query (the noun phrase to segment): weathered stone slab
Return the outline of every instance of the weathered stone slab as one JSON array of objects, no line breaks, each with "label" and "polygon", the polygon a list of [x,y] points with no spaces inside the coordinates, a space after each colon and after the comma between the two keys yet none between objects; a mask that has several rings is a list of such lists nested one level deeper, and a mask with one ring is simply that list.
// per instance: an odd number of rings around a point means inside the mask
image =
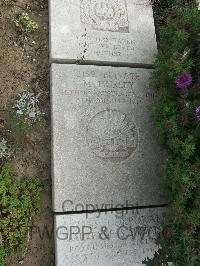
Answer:
[{"label": "weathered stone slab", "polygon": [[53,61],[63,61],[71,63],[79,61],[84,61],[93,63],[114,64],[138,64],[147,65],[152,64],[157,50],[155,31],[152,8],[149,0],[50,0],[50,59]]},{"label": "weathered stone slab", "polygon": [[55,216],[55,231],[56,253],[56,265],[60,266],[139,266],[143,265],[142,263],[147,257],[151,258],[158,249],[155,243],[155,241],[160,231],[160,227],[159,222],[161,217],[161,213],[165,210],[162,208],[158,208],[156,209],[149,209],[100,213],[87,214],[59,215]]},{"label": "weathered stone slab", "polygon": [[156,139],[149,112],[152,105],[155,101],[156,97],[149,87],[149,78],[152,70],[123,68],[73,65],[62,65],[52,64],[52,85],[51,90],[52,96],[52,123],[53,141],[52,141],[54,208],[56,212],[92,209],[105,209],[136,206],[156,205],[164,203],[160,193],[160,185],[161,181],[160,172],[161,152],[156,144]]}]

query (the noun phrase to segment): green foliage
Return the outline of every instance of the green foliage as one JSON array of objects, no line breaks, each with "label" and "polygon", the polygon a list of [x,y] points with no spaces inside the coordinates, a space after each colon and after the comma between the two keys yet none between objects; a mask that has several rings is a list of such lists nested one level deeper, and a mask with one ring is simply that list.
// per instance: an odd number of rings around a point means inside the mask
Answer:
[{"label": "green foliage", "polygon": [[12,138],[15,138],[12,140],[13,144],[12,147],[14,151],[17,149],[21,148],[23,145],[24,141],[26,141],[29,133],[33,132],[34,128],[34,127],[25,120],[23,116],[16,116],[16,114],[14,110],[9,110],[5,109],[0,111],[1,116],[4,118],[4,130],[6,135],[7,133],[7,132],[12,134]]},{"label": "green foliage", "polygon": [[25,32],[29,33],[34,32],[38,29],[38,23],[30,19],[28,13],[24,12],[17,14],[15,21],[14,19],[14,22],[16,26],[21,32]]},{"label": "green foliage", "polygon": [[12,173],[10,164],[4,164],[0,170],[0,211],[1,215],[0,226],[0,265],[4,265],[4,259],[6,255],[11,255],[15,253],[18,248],[22,251],[25,251],[26,243],[30,226],[30,219],[33,215],[39,211],[40,201],[40,183],[38,178],[34,180],[30,178],[26,178],[20,181],[14,180]]},{"label": "green foliage", "polygon": [[[168,262],[172,262],[176,266],[195,266],[200,265],[200,151],[200,123],[196,116],[195,107],[200,105],[200,62],[199,58],[200,54],[200,18],[198,10],[193,5],[193,1],[178,1],[182,4],[175,5],[175,1],[165,1],[165,9],[157,10],[157,24],[160,43],[160,50],[155,63],[155,69],[151,83],[159,97],[159,101],[155,105],[152,111],[152,118],[156,124],[158,143],[168,152],[165,159],[162,169],[164,181],[163,189],[169,203],[170,207],[169,213],[163,218],[162,225],[163,230],[157,241],[160,249],[155,255],[154,259],[146,262],[147,265],[168,265]],[[193,83],[185,89],[178,89],[176,83],[177,75],[181,73],[191,73],[193,78]]]},{"label": "green foliage", "polygon": [[16,4],[16,0],[0,0],[0,7],[1,5],[8,6],[12,6],[15,2]]}]

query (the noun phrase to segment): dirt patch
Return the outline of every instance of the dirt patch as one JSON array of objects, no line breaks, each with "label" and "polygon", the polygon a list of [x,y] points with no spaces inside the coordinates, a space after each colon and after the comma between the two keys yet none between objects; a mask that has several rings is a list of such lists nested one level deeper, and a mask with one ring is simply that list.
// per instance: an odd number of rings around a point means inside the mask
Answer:
[{"label": "dirt patch", "polygon": [[[40,177],[43,189],[41,197],[41,214],[36,217],[32,220],[33,227],[30,233],[28,248],[24,255],[18,254],[13,257],[8,259],[8,266],[17,265],[38,266],[43,265],[47,266],[54,265],[53,221],[53,215],[51,209],[51,195],[50,146],[50,122],[49,83],[48,40],[48,0],[42,0],[34,1],[28,0],[19,0],[12,6],[0,6],[0,100],[0,107],[12,107],[14,101],[19,93],[25,90],[37,93],[41,93],[41,107],[46,114],[44,122],[40,131],[32,136],[31,140],[34,144],[31,149],[27,149],[22,153],[18,153],[12,160],[14,167],[14,172],[17,179],[23,176]],[[22,34],[16,28],[13,21],[17,13],[26,11],[32,19],[38,22],[39,28],[36,32],[29,34]]]}]

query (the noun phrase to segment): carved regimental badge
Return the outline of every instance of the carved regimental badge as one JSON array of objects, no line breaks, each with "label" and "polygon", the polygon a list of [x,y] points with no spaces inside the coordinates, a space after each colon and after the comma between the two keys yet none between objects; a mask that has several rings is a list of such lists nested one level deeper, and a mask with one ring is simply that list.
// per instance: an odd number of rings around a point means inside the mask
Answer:
[{"label": "carved regimental badge", "polygon": [[135,124],[128,119],[127,115],[117,110],[105,110],[98,113],[89,121],[88,128],[87,137],[89,146],[95,155],[103,159],[106,159],[115,162],[119,162],[124,160],[130,156],[136,149],[138,144],[138,131]]},{"label": "carved regimental badge", "polygon": [[80,0],[80,5],[81,22],[86,25],[91,27],[91,29],[107,31],[120,32],[128,33],[129,31],[129,26],[128,15],[127,11],[126,0]]}]

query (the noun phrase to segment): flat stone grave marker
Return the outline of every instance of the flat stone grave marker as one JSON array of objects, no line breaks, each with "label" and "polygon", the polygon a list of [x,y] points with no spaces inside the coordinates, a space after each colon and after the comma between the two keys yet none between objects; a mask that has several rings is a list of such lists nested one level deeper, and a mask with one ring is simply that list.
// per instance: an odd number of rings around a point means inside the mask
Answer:
[{"label": "flat stone grave marker", "polygon": [[87,214],[59,215],[55,216],[55,231],[56,253],[56,266],[131,266],[139,266],[143,265],[142,263],[147,257],[152,258],[154,254],[158,249],[155,243],[155,240],[160,232],[160,227],[159,223],[161,215],[164,211],[164,208],[157,208],[153,209],[148,209],[111,212],[107,212]]},{"label": "flat stone grave marker", "polygon": [[156,205],[165,203],[161,195],[160,188],[161,179],[160,174],[160,166],[162,154],[157,144],[153,125],[150,118],[150,110],[152,105],[156,100],[156,96],[149,87],[149,80],[152,70],[95,66],[66,65],[52,64],[51,86],[52,112],[52,143],[54,212],[62,212],[92,209],[108,209],[138,206]]},{"label": "flat stone grave marker", "polygon": [[157,51],[157,47],[154,23],[152,7],[149,0],[50,0],[50,58],[52,62],[58,61],[62,61],[70,63],[81,62],[105,64],[117,64],[132,65],[139,64],[144,66],[152,64],[155,55]]}]

